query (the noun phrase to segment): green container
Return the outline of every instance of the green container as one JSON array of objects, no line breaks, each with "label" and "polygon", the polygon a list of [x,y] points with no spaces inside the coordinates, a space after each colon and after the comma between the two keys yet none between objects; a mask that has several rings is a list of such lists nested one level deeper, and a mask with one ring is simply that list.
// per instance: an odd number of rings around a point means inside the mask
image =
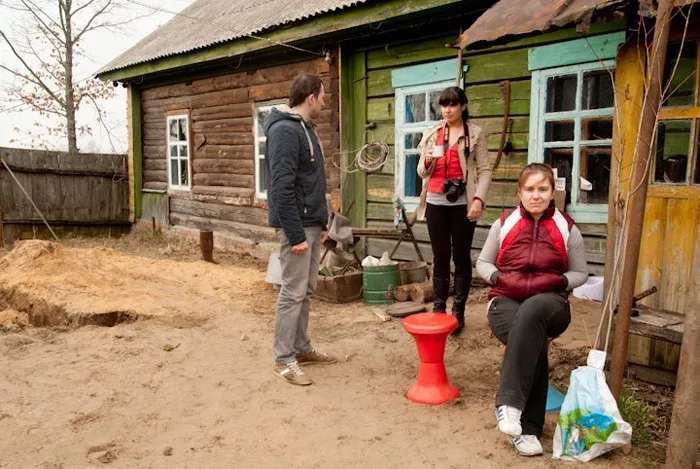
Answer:
[{"label": "green container", "polygon": [[395,302],[393,292],[394,288],[401,285],[401,276],[398,264],[386,266],[371,266],[363,267],[363,302],[366,304],[390,304]]}]

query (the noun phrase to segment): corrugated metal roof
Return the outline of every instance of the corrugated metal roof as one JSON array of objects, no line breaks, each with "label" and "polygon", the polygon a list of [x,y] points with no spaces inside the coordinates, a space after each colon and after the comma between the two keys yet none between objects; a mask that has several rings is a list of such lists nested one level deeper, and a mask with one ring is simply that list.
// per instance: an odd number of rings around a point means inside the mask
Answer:
[{"label": "corrugated metal roof", "polygon": [[164,25],[153,32],[98,71],[98,75],[156,59],[192,51],[260,32],[264,30],[366,2],[368,0],[197,0]]},{"label": "corrugated metal roof", "polygon": [[530,33],[536,31],[545,31],[554,26],[562,27],[575,22],[589,22],[592,14],[596,11],[626,3],[626,0],[500,0],[476,20],[460,37],[455,45],[463,48],[475,43],[484,41],[491,42],[509,35],[518,35]]}]

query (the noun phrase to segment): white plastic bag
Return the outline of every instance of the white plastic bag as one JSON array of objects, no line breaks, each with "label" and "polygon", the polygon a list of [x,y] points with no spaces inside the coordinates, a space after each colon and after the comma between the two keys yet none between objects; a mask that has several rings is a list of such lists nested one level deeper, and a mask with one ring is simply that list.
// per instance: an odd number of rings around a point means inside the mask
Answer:
[{"label": "white plastic bag", "polygon": [[603,370],[606,353],[593,349],[589,354],[587,366],[579,367],[572,372],[569,389],[563,402],[553,440],[553,459],[587,462],[613,449],[631,443],[632,427],[622,419],[615,400],[606,382]]},{"label": "white plastic bag", "polygon": [[374,266],[379,266],[380,264],[380,260],[372,256],[369,255],[363,259],[362,263],[361,263],[363,267]]},{"label": "white plastic bag", "polygon": [[380,266],[386,266],[393,265],[397,264],[397,262],[392,260],[389,256],[388,252],[385,251],[381,257],[379,263]]}]

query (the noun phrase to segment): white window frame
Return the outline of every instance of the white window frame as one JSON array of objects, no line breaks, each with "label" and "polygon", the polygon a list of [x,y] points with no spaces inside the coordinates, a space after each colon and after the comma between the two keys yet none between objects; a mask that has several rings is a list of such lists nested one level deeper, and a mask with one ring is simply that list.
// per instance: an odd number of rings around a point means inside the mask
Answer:
[{"label": "white window frame", "polygon": [[266,103],[256,104],[254,108],[254,152],[255,186],[255,197],[260,200],[267,200],[267,191],[262,189],[260,181],[260,177],[265,158],[265,154],[260,154],[259,149],[260,143],[267,141],[267,137],[258,129],[258,117],[260,112],[270,111],[284,104],[283,102],[276,102],[272,103]]},{"label": "white window frame", "polygon": [[[533,71],[531,83],[531,103],[529,140],[529,162],[544,163],[544,154],[546,149],[555,148],[573,148],[571,186],[571,201],[565,210],[581,223],[607,223],[608,204],[585,204],[579,203],[581,167],[580,151],[582,146],[592,147],[597,146],[612,147],[612,139],[582,140],[582,121],[587,118],[602,117],[613,117],[614,124],[614,107],[589,110],[581,110],[583,73],[587,72],[603,70],[616,68],[614,59]],[[575,111],[545,113],[547,98],[547,79],[564,75],[577,75],[577,81]],[[574,140],[566,142],[545,142],[546,123],[552,121],[561,121],[568,120],[574,122]],[[611,163],[614,156],[611,153]]]},{"label": "white window frame", "polygon": [[450,86],[454,86],[454,80],[413,86],[399,87],[395,89],[395,163],[394,167],[395,183],[395,194],[401,198],[405,206],[407,211],[415,211],[419,203],[420,197],[408,197],[405,193],[405,134],[410,133],[421,133],[437,124],[442,119],[431,121],[425,121],[414,123],[405,123],[406,105],[406,96],[423,92],[426,94],[426,118],[429,118],[429,93],[436,91],[440,91]]},{"label": "white window frame", "polygon": [[[190,137],[190,119],[188,114],[167,115],[166,124],[166,150],[167,172],[168,188],[174,190],[183,190],[190,191],[192,187],[192,165]],[[179,180],[175,183],[172,180],[172,159],[179,161],[186,161],[188,166],[187,177],[187,184],[181,184]],[[177,121],[180,120],[185,120],[185,140],[171,141],[170,130],[171,121]],[[171,147],[178,147],[178,157],[171,156]],[[184,157],[179,154],[179,149],[184,147],[186,150],[186,154]],[[180,175],[180,168],[178,168],[177,174]]]}]

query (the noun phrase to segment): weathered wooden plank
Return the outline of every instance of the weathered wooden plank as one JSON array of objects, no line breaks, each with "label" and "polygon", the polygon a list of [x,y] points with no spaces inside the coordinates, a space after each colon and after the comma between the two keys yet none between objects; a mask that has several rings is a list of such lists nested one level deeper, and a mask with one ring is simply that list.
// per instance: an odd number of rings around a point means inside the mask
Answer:
[{"label": "weathered wooden plank", "polygon": [[527,77],[531,75],[527,65],[528,49],[517,49],[513,50],[465,57],[464,62],[469,67],[468,71],[465,75],[465,83],[470,84],[488,81],[494,81],[524,77]]},{"label": "weathered wooden plank", "polygon": [[388,45],[369,51],[367,55],[367,64],[369,70],[373,70],[385,68],[390,68],[448,58],[456,57],[456,53],[454,49],[446,48],[445,45],[454,41],[454,35],[447,35],[439,38],[404,44]]},{"label": "weathered wooden plank", "polygon": [[[466,92],[469,99],[469,109],[470,115],[474,117],[503,116],[503,103],[501,87],[496,83],[490,84],[485,84],[467,85]],[[511,81],[509,112],[509,116],[529,116],[530,108],[530,80]]]},{"label": "weathered wooden plank", "polygon": [[224,159],[210,158],[212,159],[195,158],[192,164],[195,173],[210,173],[254,175],[255,171],[255,163],[253,159],[246,160]]},{"label": "weathered wooden plank", "polygon": [[170,202],[171,218],[174,213],[199,217],[204,218],[225,220],[262,226],[267,226],[267,211],[261,208],[253,207],[245,207],[216,203],[209,203],[193,200],[189,200],[184,196],[180,197],[172,196]]},{"label": "weathered wooden plank", "polygon": [[391,69],[369,71],[367,74],[367,93],[368,97],[394,96],[394,90],[391,79]]},{"label": "weathered wooden plank", "polygon": [[194,185],[215,186],[224,186],[250,188],[254,187],[254,176],[252,175],[229,174],[223,173],[197,173],[193,175],[193,181]]},{"label": "weathered wooden plank", "polygon": [[170,213],[170,224],[178,226],[182,226],[197,229],[208,229],[217,232],[226,233],[255,242],[278,242],[279,240],[274,229],[267,226],[262,226],[244,222],[231,221],[226,219],[210,218],[179,213]]},{"label": "weathered wooden plank", "polygon": [[390,97],[388,98],[375,98],[367,100],[367,121],[372,122],[389,121],[393,121],[395,109],[394,98]]},{"label": "weathered wooden plank", "polygon": [[208,143],[199,149],[195,148],[194,153],[195,159],[202,158],[208,159],[212,158],[221,159],[242,160],[254,158],[255,151],[253,145],[217,145]]},{"label": "weathered wooden plank", "polygon": [[[196,133],[221,132],[252,132],[254,123],[252,118],[243,117],[245,118],[209,120],[197,120],[192,123],[192,130]],[[163,132],[165,132],[165,125],[163,125]]]},{"label": "weathered wooden plank", "polygon": [[[661,280],[666,222],[667,218],[667,200],[662,198],[648,197],[646,205],[640,250],[638,271],[636,283],[636,291],[642,291],[655,286],[659,287]],[[654,308],[658,308],[661,294],[655,294],[644,299],[641,304]]]},{"label": "weathered wooden plank", "polygon": [[390,203],[395,194],[394,189],[394,179],[393,175],[390,175],[378,173],[367,174],[367,200],[371,202],[385,202]]},{"label": "weathered wooden plank", "polygon": [[[210,132],[205,135],[207,145],[252,145],[254,142],[254,135],[250,132],[220,132],[218,133]],[[196,137],[195,136],[195,141],[198,145],[201,140]]]},{"label": "weathered wooden plank", "polygon": [[659,305],[662,309],[684,313],[689,292],[689,288],[692,283],[690,279],[697,229],[700,222],[700,203],[693,200],[669,199],[665,227],[665,237],[663,243],[663,257]]},{"label": "weathered wooden plank", "polygon": [[191,109],[191,116],[194,121],[201,120],[236,119],[234,118],[251,117],[253,116],[252,106],[248,103],[239,104],[220,106],[215,106],[203,108]]}]

